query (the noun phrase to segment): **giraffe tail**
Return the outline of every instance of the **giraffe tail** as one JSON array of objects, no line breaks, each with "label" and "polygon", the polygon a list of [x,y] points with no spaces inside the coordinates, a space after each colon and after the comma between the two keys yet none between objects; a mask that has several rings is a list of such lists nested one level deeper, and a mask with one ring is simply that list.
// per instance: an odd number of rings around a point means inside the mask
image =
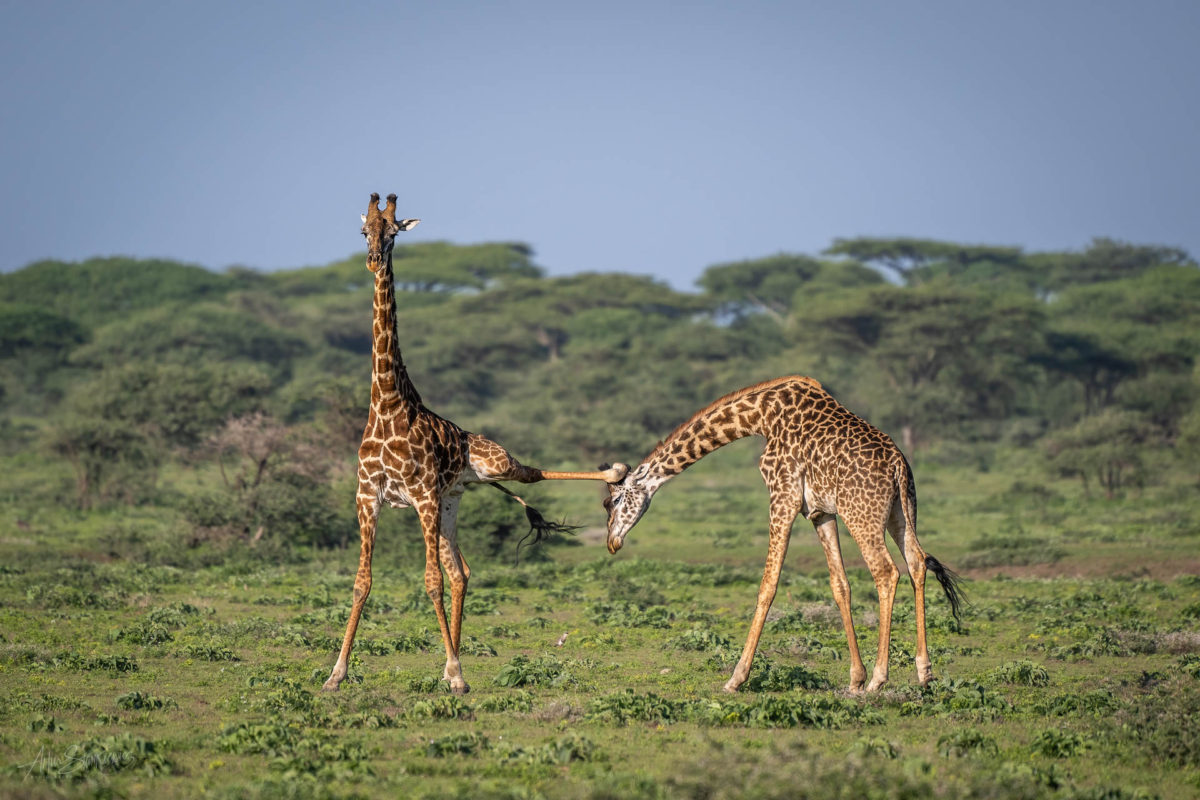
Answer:
[{"label": "giraffe tail", "polygon": [[579,526],[568,525],[563,522],[553,522],[545,519],[541,513],[531,506],[522,498],[501,484],[493,483],[491,485],[514,499],[524,507],[527,519],[530,525],[530,531],[518,541],[516,559],[519,563],[520,548],[532,537],[531,546],[548,539],[555,534],[568,534],[573,535],[579,530]]},{"label": "giraffe tail", "polygon": [[[926,554],[925,565],[928,571],[937,579],[950,605],[952,614],[956,621],[961,622],[960,612],[967,603],[960,576],[948,568],[931,555]],[[915,540],[916,534],[916,493],[911,467],[902,455],[902,463],[897,466],[895,477],[902,511],[908,532]]]},{"label": "giraffe tail", "polygon": [[957,621],[961,622],[960,611],[967,602],[961,585],[962,579],[956,574],[931,555],[926,554],[925,564],[929,572],[933,574],[942,588],[947,600],[951,607],[952,614]]}]

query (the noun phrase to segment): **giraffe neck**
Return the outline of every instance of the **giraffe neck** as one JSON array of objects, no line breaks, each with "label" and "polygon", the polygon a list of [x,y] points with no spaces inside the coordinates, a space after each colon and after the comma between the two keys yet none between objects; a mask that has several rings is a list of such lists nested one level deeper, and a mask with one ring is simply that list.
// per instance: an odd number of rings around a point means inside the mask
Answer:
[{"label": "giraffe neck", "polygon": [[764,435],[761,425],[764,415],[754,410],[752,402],[748,402],[744,392],[737,392],[719,399],[698,412],[678,427],[643,460],[642,465],[646,468],[644,482],[652,494],[664,483],[706,455],[731,442],[752,435]]},{"label": "giraffe neck", "polygon": [[373,332],[371,398],[372,409],[392,410],[399,406],[407,405],[414,410],[421,406],[421,399],[408,374],[401,355],[396,328],[396,306],[392,258],[389,252],[385,265],[376,270],[373,305]]}]

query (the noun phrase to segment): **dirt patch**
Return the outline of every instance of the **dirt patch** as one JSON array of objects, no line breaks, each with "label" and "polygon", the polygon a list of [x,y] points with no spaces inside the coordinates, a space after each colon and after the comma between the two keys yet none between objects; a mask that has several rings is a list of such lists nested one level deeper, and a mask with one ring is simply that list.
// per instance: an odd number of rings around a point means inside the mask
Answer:
[{"label": "dirt patch", "polygon": [[1068,558],[1055,563],[985,567],[974,569],[963,569],[962,573],[967,577],[979,579],[988,579],[1001,576],[1009,578],[1116,578],[1147,579],[1167,581],[1186,575],[1200,575],[1200,558],[1161,559],[1154,557],[1138,562],[1114,555],[1093,557],[1085,562],[1075,562]]}]

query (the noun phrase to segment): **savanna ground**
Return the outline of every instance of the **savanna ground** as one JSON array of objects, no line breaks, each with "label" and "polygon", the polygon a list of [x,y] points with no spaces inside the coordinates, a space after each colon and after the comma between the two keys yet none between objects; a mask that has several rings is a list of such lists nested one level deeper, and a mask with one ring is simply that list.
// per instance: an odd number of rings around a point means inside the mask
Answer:
[{"label": "savanna ground", "polygon": [[[129,508],[109,513],[27,508],[18,490],[0,500],[0,762],[0,795],[8,797],[621,797],[915,797],[1186,798],[1200,795],[1200,520],[1194,475],[1113,498],[1085,497],[1079,484],[1045,480],[1028,455],[1002,453],[987,472],[917,457],[921,541],[927,550],[964,575],[970,606],[958,625],[938,592],[930,591],[929,628],[936,682],[924,690],[913,684],[913,599],[904,579],[896,602],[890,685],[870,697],[849,697],[845,643],[820,549],[807,523],[797,523],[783,579],[749,684],[733,697],[720,690],[743,644],[766,550],[766,494],[754,469],[755,445],[743,441],[712,456],[664,488],[617,558],[604,553],[597,487],[558,484],[539,495],[545,511],[585,525],[576,545],[549,547],[521,563],[473,558],[462,658],[471,693],[455,698],[440,680],[443,654],[413,548],[379,541],[373,590],[347,681],[339,693],[323,693],[347,613],[357,552],[243,547],[196,559],[192,568],[160,566],[148,553],[187,548],[187,533],[163,541],[160,522]],[[850,538],[843,535],[860,645],[869,670],[876,651],[875,591]],[[10,462],[5,469],[37,477],[38,464]]]}]

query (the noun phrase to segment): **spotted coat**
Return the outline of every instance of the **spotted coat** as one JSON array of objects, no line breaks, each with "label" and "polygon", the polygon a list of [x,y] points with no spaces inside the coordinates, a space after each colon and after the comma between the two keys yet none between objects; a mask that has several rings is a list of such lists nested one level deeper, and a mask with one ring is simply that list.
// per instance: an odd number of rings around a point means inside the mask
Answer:
[{"label": "spotted coat", "polygon": [[[470,569],[457,544],[457,517],[459,501],[467,484],[506,481],[529,483],[545,480],[619,480],[625,473],[612,469],[601,472],[555,472],[522,465],[500,445],[480,435],[466,431],[426,408],[407,371],[398,345],[392,252],[395,234],[416,227],[418,219],[396,220],[396,194],[388,195],[386,208],[380,212],[378,194],[372,194],[361,230],[367,242],[367,266],[374,274],[372,363],[370,408],[359,451],[356,499],[361,548],[347,628],[335,666],[323,688],[335,691],[347,674],[354,637],[372,582],[371,567],[378,514],[383,503],[399,508],[412,507],[419,516],[425,543],[425,587],[435,609],[447,657],[443,677],[457,694],[468,691],[458,658],[463,605]],[[443,595],[443,570],[450,585],[451,610],[447,616]]]},{"label": "spotted coat", "polygon": [[725,688],[733,692],[746,680],[777,585],[795,516],[803,516],[813,523],[825,552],[833,595],[841,615],[851,657],[850,690],[861,691],[867,679],[850,617],[850,590],[841,555],[836,516],[841,516],[858,546],[874,578],[879,598],[879,651],[868,690],[878,689],[887,679],[892,604],[900,573],[885,546],[885,530],[892,535],[904,557],[916,596],[917,637],[916,660],[917,678],[923,685],[933,678],[925,635],[924,589],[928,558],[916,538],[916,494],[911,467],[891,438],[841,405],[814,378],[787,376],[750,386],[720,398],[679,426],[619,483],[610,486],[605,505],[608,512],[608,546],[611,553],[621,547],[628,532],[645,513],[655,492],[667,481],[704,456],[731,441],[757,434],[767,440],[758,466],[770,493],[770,539],[765,570],[748,639],[741,657]]}]

